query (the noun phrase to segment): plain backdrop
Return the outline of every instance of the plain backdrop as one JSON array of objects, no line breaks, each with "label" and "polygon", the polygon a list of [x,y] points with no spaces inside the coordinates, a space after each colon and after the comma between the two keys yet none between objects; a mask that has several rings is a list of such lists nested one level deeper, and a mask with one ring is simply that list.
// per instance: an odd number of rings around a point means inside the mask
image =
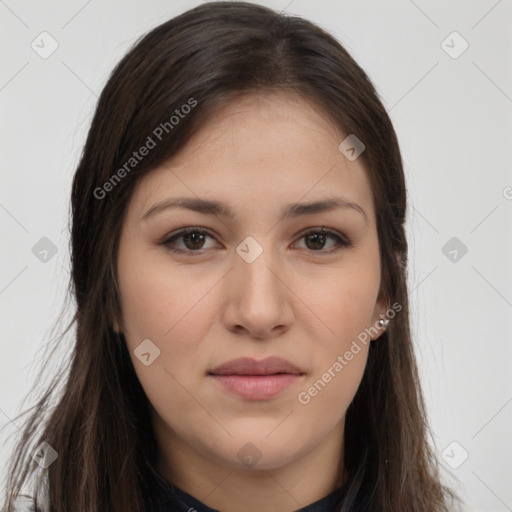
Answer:
[{"label": "plain backdrop", "polygon": [[[394,124],[401,145],[409,191],[408,227],[413,334],[436,447],[443,463],[461,483],[457,489],[467,501],[467,511],[496,512],[512,510],[512,344],[512,166],[512,2],[501,0],[452,1],[396,0],[390,1],[266,0],[260,4],[308,18],[334,34],[372,79]],[[97,98],[113,66],[142,34],[166,20],[200,3],[191,1],[81,0],[47,2],[0,0],[0,39],[2,62],[0,69],[1,168],[0,217],[3,248],[0,252],[0,306],[1,310],[0,413],[1,441],[18,428],[11,420],[20,410],[23,399],[34,384],[35,373],[64,299],[69,274],[68,221],[70,186]],[[41,262],[40,248],[53,246],[56,254]],[[0,468],[9,456],[8,444],[0,450]]]}]

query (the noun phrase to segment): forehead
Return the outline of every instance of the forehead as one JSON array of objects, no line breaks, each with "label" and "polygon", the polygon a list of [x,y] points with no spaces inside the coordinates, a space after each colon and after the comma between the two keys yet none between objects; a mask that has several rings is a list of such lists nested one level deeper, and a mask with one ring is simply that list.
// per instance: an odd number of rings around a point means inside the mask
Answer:
[{"label": "forehead", "polygon": [[207,152],[209,157],[216,153],[228,151],[231,158],[239,157],[264,159],[266,155],[275,156],[275,151],[290,152],[290,156],[306,156],[308,160],[315,159],[325,152],[327,145],[336,145],[345,137],[341,129],[331,120],[317,103],[297,93],[290,92],[266,92],[244,95],[216,110],[207,120],[193,139],[172,158],[172,165],[177,166],[190,165],[190,158],[194,152],[199,158]]},{"label": "forehead", "polygon": [[275,204],[296,202],[302,199],[308,201],[340,194],[361,205],[368,213],[373,215],[373,200],[366,170],[361,158],[351,161],[347,160],[338,147],[348,134],[344,133],[317,104],[296,93],[281,93],[252,94],[238,99],[217,110],[200,128],[193,138],[166,162],[150,172],[139,181],[132,197],[131,205],[138,219],[154,203],[172,196],[187,196],[221,200],[229,204],[245,207],[251,205],[268,210]]}]

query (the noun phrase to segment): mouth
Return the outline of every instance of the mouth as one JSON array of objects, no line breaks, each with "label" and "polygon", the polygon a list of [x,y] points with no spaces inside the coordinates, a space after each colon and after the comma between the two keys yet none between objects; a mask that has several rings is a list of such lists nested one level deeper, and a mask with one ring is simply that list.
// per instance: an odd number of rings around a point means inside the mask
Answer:
[{"label": "mouth", "polygon": [[284,359],[273,356],[259,361],[249,358],[242,358],[229,361],[212,369],[208,374],[214,381],[219,384],[222,390],[236,395],[245,400],[265,400],[276,396],[302,379],[305,374],[299,367]]},{"label": "mouth", "polygon": [[259,361],[246,357],[232,360],[215,367],[209,373],[213,375],[236,375],[255,376],[283,374],[300,375],[305,374],[298,366],[282,358],[275,356],[271,356]]}]

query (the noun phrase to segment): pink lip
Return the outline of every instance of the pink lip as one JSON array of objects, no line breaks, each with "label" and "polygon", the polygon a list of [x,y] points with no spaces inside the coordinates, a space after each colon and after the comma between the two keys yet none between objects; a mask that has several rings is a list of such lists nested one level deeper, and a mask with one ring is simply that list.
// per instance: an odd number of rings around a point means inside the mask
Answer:
[{"label": "pink lip", "polygon": [[255,400],[267,399],[277,395],[297,382],[304,374],[300,368],[286,360],[275,356],[271,356],[259,361],[249,358],[242,358],[229,361],[212,369],[209,374],[213,379],[221,384],[223,388],[245,399]]}]

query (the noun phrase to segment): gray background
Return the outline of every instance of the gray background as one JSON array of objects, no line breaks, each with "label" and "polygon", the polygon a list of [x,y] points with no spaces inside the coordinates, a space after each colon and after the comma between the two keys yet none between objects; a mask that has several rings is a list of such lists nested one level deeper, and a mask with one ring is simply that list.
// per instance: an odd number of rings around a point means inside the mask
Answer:
[{"label": "gray background", "polygon": [[[466,511],[512,511],[512,391],[511,370],[512,270],[512,179],[510,150],[512,127],[512,5],[511,0],[432,2],[405,0],[385,1],[275,0],[261,4],[310,18],[334,34],[371,77],[395,125],[403,154],[409,189],[410,282],[413,330],[436,447],[444,464],[460,482],[458,489],[468,503]],[[0,256],[1,359],[0,364],[0,421],[2,442],[18,427],[10,421],[20,410],[22,399],[33,385],[34,374],[64,299],[69,272],[67,216],[71,181],[96,101],[110,71],[134,41],[151,28],[199,3],[188,1],[9,1],[0,1],[0,41],[3,62],[0,70],[1,160],[0,219],[3,241]],[[46,30],[59,47],[45,60],[35,51],[51,50],[52,39],[39,35]],[[56,254],[40,252],[49,242],[55,245]],[[0,450],[1,466],[8,455],[9,444]]]}]

